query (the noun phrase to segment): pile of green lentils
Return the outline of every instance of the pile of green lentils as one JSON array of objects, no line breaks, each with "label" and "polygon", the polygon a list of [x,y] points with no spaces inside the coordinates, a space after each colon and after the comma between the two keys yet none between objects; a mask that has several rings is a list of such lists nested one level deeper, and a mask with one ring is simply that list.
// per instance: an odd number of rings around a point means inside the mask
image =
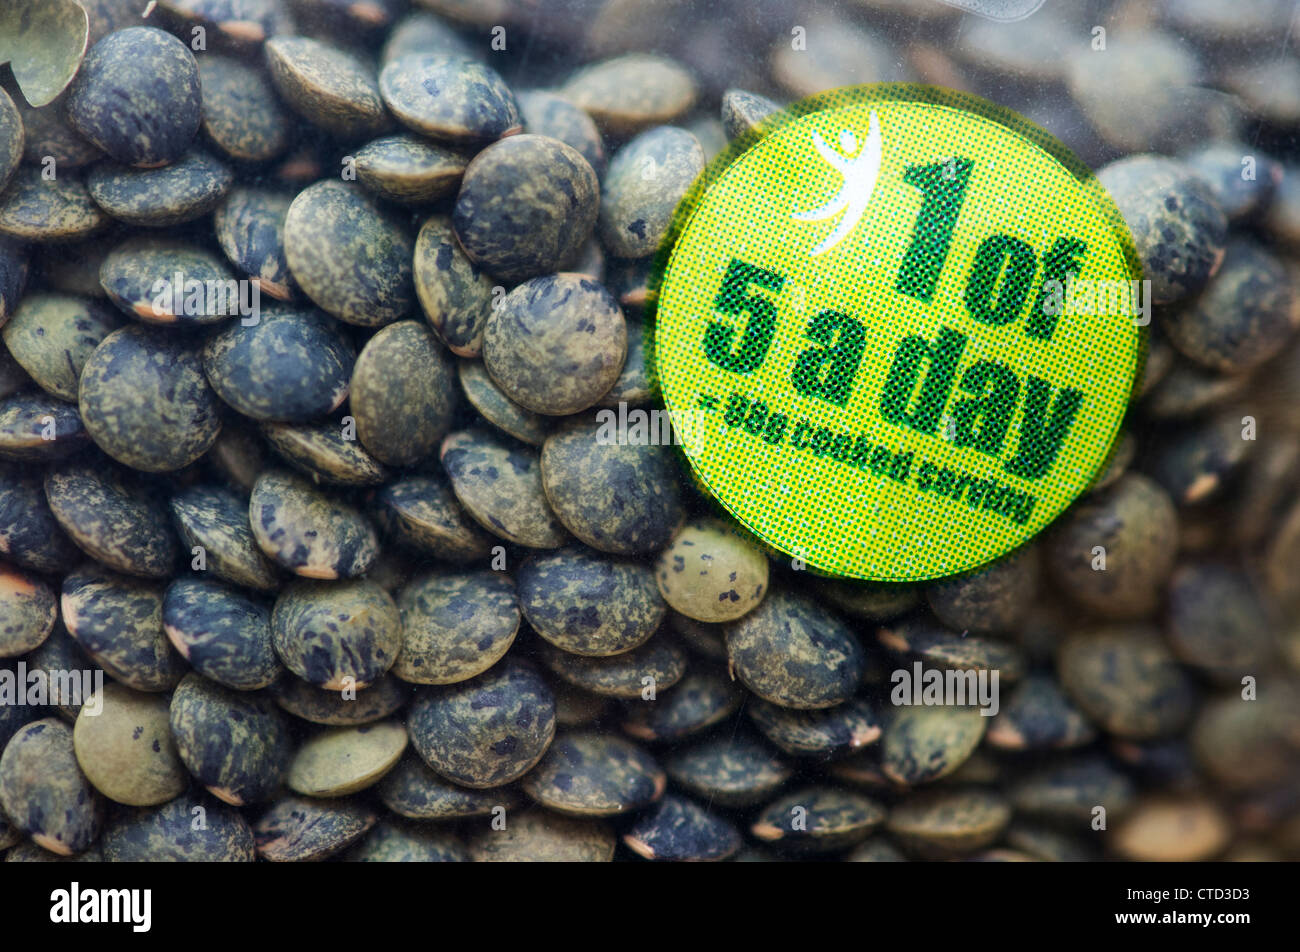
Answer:
[{"label": "pile of green lentils", "polygon": [[[53,703],[0,703],[0,851],[6,860],[858,860],[1300,859],[1300,302],[1299,56],[1288,45],[1292,3],[1275,0],[1052,3],[1019,24],[981,19],[934,0],[751,0],[85,0],[91,39],[73,82],[54,104],[33,109],[6,72],[0,112],[0,673],[103,672],[103,690]],[[1043,124],[1097,170],[1130,224],[1155,300],[1145,374],[1115,456],[1094,487],[1033,545],[971,575],[907,587],[825,579],[757,543],[698,493],[674,447],[601,440],[601,408],[661,408],[644,341],[653,312],[650,269],[680,197],[730,139],[755,133],[781,105],[826,89],[875,81],[919,81],[982,94]],[[913,666],[999,673],[1000,708],[892,705],[891,672]],[[157,293],[175,277],[241,283],[245,298]]]}]

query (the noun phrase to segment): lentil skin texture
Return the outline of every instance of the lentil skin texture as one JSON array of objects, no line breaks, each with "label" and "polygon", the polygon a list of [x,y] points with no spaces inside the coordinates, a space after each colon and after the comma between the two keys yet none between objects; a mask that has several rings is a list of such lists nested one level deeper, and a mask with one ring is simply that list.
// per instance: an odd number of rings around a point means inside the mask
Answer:
[{"label": "lentil skin texture", "polygon": [[631,650],[646,642],[660,625],[668,608],[654,585],[650,568],[631,561],[617,561],[578,547],[570,547],[548,554],[532,556],[520,569],[518,585],[521,608],[536,632],[557,647],[579,655],[608,656]]},{"label": "lentil skin texture", "polygon": [[171,643],[194,670],[224,686],[244,692],[269,687],[284,671],[272,646],[270,610],[265,604],[226,584],[204,578],[179,578],[170,585],[164,597],[163,608],[164,629]]},{"label": "lentil skin texture", "polygon": [[629,53],[588,66],[573,76],[560,90],[561,94],[586,111],[607,134],[613,137],[629,136],[647,127],[672,121],[686,113],[695,102],[697,91],[692,75],[670,58],[645,53]]},{"label": "lentil skin texture", "polygon": [[59,525],[52,512],[44,490],[44,481],[39,473],[31,473],[15,464],[0,463],[0,553],[21,567],[37,572],[62,574],[72,569],[81,558],[81,552]]},{"label": "lentil skin texture", "polygon": [[874,743],[881,737],[882,728],[869,702],[863,699],[853,699],[835,707],[812,711],[792,710],[757,699],[746,706],[749,716],[766,738],[785,753],[798,756],[827,756],[857,750]]},{"label": "lentil skin texture", "polygon": [[291,120],[277,98],[269,80],[263,72],[235,58],[206,53],[198,62],[202,91],[202,128],[211,142],[226,156],[236,160],[257,162],[270,160],[283,153],[289,145]]},{"label": "lentil skin texture", "polygon": [[92,659],[117,680],[138,691],[157,692],[172,690],[185,674],[186,665],[167,640],[162,623],[163,590],[161,585],[112,574],[92,563],[64,578],[61,603],[62,618],[70,634]]},{"label": "lentil skin texture", "polygon": [[67,115],[75,130],[118,162],[143,168],[155,168],[175,161],[184,153],[197,133],[201,117],[200,77],[195,57],[179,39],[152,27],[132,26],[105,37],[90,49],[67,96]]},{"label": "lentil skin texture", "polygon": [[167,802],[183,792],[188,782],[188,776],[179,760],[170,732],[167,698],[158,695],[136,692],[108,681],[97,699],[103,708],[97,715],[89,713],[94,704],[83,706],[73,730],[74,749],[82,771],[99,792],[111,800],[132,806],[149,806]]},{"label": "lentil skin texture", "polygon": [[593,231],[598,212],[600,187],[595,173],[580,153],[560,141],[537,135],[513,135],[479,152],[466,168],[453,213],[456,238],[472,262],[502,280],[511,283],[554,272],[579,252]]},{"label": "lentil skin texture", "polygon": [[1167,649],[1157,631],[1141,624],[1124,624],[1075,634],[1061,646],[1057,660],[1059,677],[1066,692],[1094,722],[1113,735],[1138,740],[1169,736],[1181,729],[1192,715],[1194,684]]},{"label": "lentil skin texture", "polygon": [[410,692],[409,687],[386,673],[366,688],[359,688],[353,700],[344,699],[339,692],[318,687],[296,676],[284,675],[272,686],[270,693],[282,709],[303,720],[327,726],[348,726],[374,722],[395,713],[406,701]]},{"label": "lentil skin texture", "polygon": [[943,859],[977,850],[993,843],[1005,828],[1011,817],[1011,807],[1002,797],[991,791],[979,789],[935,789],[917,793],[891,811],[886,826],[887,831],[906,848],[928,859]]},{"label": "lentil skin texture", "polygon": [[637,648],[616,655],[601,657],[582,656],[546,645],[542,652],[542,658],[549,670],[571,685],[604,696],[633,700],[641,698],[647,686],[653,686],[656,691],[665,690],[678,683],[685,674],[687,659],[683,652],[667,638],[653,638]]},{"label": "lentil skin texture", "polygon": [[862,650],[851,630],[806,596],[771,592],[758,608],[726,627],[726,642],[731,669],[755,693],[774,704],[801,709],[829,708],[851,697],[860,681],[865,662]]},{"label": "lentil skin texture", "polygon": [[563,96],[541,90],[531,90],[517,94],[517,101],[526,133],[540,135],[561,141],[578,151],[586,159],[599,179],[604,176],[606,162],[604,143],[598,128],[588,114]]},{"label": "lentil skin texture", "polygon": [[908,786],[930,782],[951,774],[970,758],[983,737],[990,718],[984,716],[976,706],[919,706],[895,707],[893,714],[885,728],[882,743],[882,760],[884,773],[896,783]]},{"label": "lentil skin texture", "polygon": [[507,85],[494,70],[475,60],[434,53],[415,53],[402,56],[386,64],[378,77],[383,101],[401,122],[416,133],[451,144],[471,145],[513,134],[520,129],[520,117],[514,96]]},{"label": "lentil skin texture", "polygon": [[[1135,473],[1126,475],[1106,490],[1083,497],[1056,523],[1047,539],[1047,565],[1063,590],[1075,601],[1099,617],[1115,619],[1137,619],[1156,609],[1165,583],[1173,569],[1178,547],[1179,526],[1176,510],[1167,493],[1148,477]],[[1095,571],[1092,567],[1095,545],[1105,549],[1106,571]]]},{"label": "lentil skin texture", "polygon": [[208,153],[195,148],[176,162],[160,169],[143,169],[100,163],[92,168],[86,181],[92,198],[115,219],[139,226],[163,227],[192,221],[207,214],[221,201],[231,186],[233,179],[231,171]]},{"label": "lentil skin texture", "polygon": [[1004,703],[987,730],[987,744],[998,749],[1035,751],[1074,748],[1091,743],[1096,737],[1096,730],[1084,715],[1069,699],[1054,679],[1041,675],[1031,675],[1024,680]]},{"label": "lentil skin texture", "polygon": [[483,357],[488,372],[507,397],[531,411],[551,415],[569,415],[590,407],[612,387],[622,371],[627,351],[627,329],[620,307],[602,286],[581,274],[560,273],[532,279],[516,287],[489,315],[484,328]]},{"label": "lentil skin texture", "polygon": [[513,584],[499,572],[486,571],[462,574],[425,574],[411,581],[396,594],[402,621],[402,645],[392,672],[405,681],[421,684],[449,684],[467,680],[489,669],[503,657],[515,639],[521,615]]},{"label": "lentil skin texture", "polygon": [[464,819],[490,815],[498,805],[512,812],[521,798],[510,788],[495,787],[480,790],[460,786],[444,779],[434,771],[416,754],[408,753],[394,769],[384,776],[377,786],[378,797],[388,809],[404,817],[419,820],[445,820]]},{"label": "lentil skin texture", "polygon": [[391,819],[381,819],[365,839],[348,851],[343,860],[349,862],[468,862],[469,858],[463,844],[454,832],[428,828]]},{"label": "lentil skin texture", "polygon": [[467,515],[444,477],[412,475],[390,482],[376,493],[374,513],[377,522],[386,534],[422,554],[457,563],[471,563],[488,557],[492,544],[491,538]]},{"label": "lentil skin texture", "polygon": [[659,591],[674,610],[699,621],[714,623],[734,621],[759,604],[768,588],[769,567],[765,554],[720,519],[691,523],[677,532],[670,544],[661,554],[656,565],[655,576]]},{"label": "lentil skin texture", "polygon": [[746,808],[765,802],[792,777],[794,772],[786,762],[758,739],[743,732],[736,736],[718,736],[670,752],[664,761],[669,778],[691,793],[726,808]]},{"label": "lentil skin texture", "polygon": [[615,735],[583,732],[558,735],[539,764],[522,779],[521,786],[525,793],[544,807],[562,813],[579,816],[613,816],[643,807],[660,799],[666,790],[666,775],[654,759],[635,744]]},{"label": "lentil skin texture", "polygon": [[1018,626],[1026,609],[1035,602],[1038,587],[1039,561],[1037,548],[1031,545],[975,571],[933,583],[926,590],[927,603],[940,621],[956,631],[983,634],[1012,631]]},{"label": "lentil skin texture", "polygon": [[355,164],[358,180],[380,197],[400,204],[421,205],[439,200],[456,191],[468,161],[464,155],[410,134],[401,134],[379,138],[368,143],[356,152]]},{"label": "lentil skin texture", "polygon": [[443,215],[433,215],[426,220],[418,232],[414,248],[413,274],[417,296],[426,319],[434,331],[453,353],[463,357],[477,357],[481,353],[483,329],[493,304],[494,280],[471,261],[455,240],[450,218]]},{"label": "lentil skin texture", "polygon": [[372,786],[396,765],[407,745],[407,734],[404,726],[395,720],[360,726],[331,728],[303,742],[297,749],[289,766],[287,785],[295,792],[314,797],[346,796]]},{"label": "lentil skin texture", "polygon": [[[109,862],[253,862],[255,854],[252,830],[240,812],[226,805],[188,794],[183,794],[160,806],[115,817],[106,825],[102,842],[104,859]],[[195,811],[199,807],[203,810],[204,824],[200,829],[194,829]]]},{"label": "lentil skin texture", "polygon": [[736,713],[745,699],[744,691],[720,672],[695,666],[672,688],[656,697],[654,703],[631,701],[624,704],[625,717],[622,726],[625,733],[641,741],[674,741],[696,734],[725,720]]},{"label": "lentil skin texture", "polygon": [[53,630],[57,617],[57,605],[54,592],[44,581],[0,562],[0,657],[16,657],[38,648]]},{"label": "lentil skin texture", "polygon": [[721,103],[721,119],[724,130],[728,139],[733,140],[758,129],[763,121],[779,111],[781,107],[769,98],[742,89],[730,89],[724,93]]},{"label": "lentil skin texture", "polygon": [[534,809],[512,817],[505,831],[484,830],[470,840],[469,849],[473,862],[535,862],[554,863],[585,862],[610,862],[613,858],[617,842],[613,833],[603,822],[559,816],[540,809]]},{"label": "lentil skin texture", "polygon": [[410,707],[408,729],[412,745],[428,765],[447,779],[463,786],[475,788],[496,787],[514,781],[532,769],[543,756],[555,736],[555,701],[547,683],[530,667],[514,660],[507,660],[481,676],[455,685],[427,688]]},{"label": "lentil skin texture", "polygon": [[283,226],[292,198],[288,195],[264,189],[235,187],[228,192],[226,198],[213,212],[213,226],[221,249],[236,269],[258,285],[260,292],[281,301],[292,298],[294,287],[284,251]]},{"label": "lentil skin texture", "polygon": [[467,400],[480,415],[499,430],[523,442],[539,447],[544,444],[549,431],[548,418],[530,411],[511,400],[492,379],[481,361],[473,360],[460,360],[458,368],[459,381]]},{"label": "lentil skin texture", "polygon": [[247,498],[228,488],[212,485],[199,485],[182,490],[171,498],[170,509],[187,548],[202,547],[207,571],[233,584],[261,591],[272,591],[279,585],[279,575],[272,564],[257,547],[249,521]]},{"label": "lentil skin texture", "polygon": [[70,856],[88,849],[98,837],[102,816],[102,801],[80,770],[74,753],[72,729],[54,718],[45,718],[24,726],[9,741],[0,757],[0,806],[14,825],[32,838],[36,845],[59,856]]},{"label": "lentil skin texture", "polygon": [[233,806],[241,806],[266,800],[273,795],[285,776],[292,750],[292,741],[286,718],[269,699],[259,694],[233,691],[195,673],[189,673],[181,681],[172,698],[170,710],[170,724],[179,755],[189,772],[217,798]]},{"label": "lentil skin texture", "polygon": [[1239,239],[1228,244],[1221,267],[1204,292],[1190,306],[1172,313],[1164,326],[1171,342],[1185,355],[1201,365],[1223,374],[1234,375],[1254,369],[1281,351],[1291,339],[1300,319],[1300,308],[1293,280],[1284,263],[1255,243]]},{"label": "lentil skin texture", "polygon": [[372,486],[381,484],[391,477],[389,470],[354,439],[345,438],[343,424],[330,420],[314,424],[264,423],[261,430],[267,441],[280,456],[297,470],[326,485],[347,486]]},{"label": "lentil skin texture", "polygon": [[[786,848],[810,852],[832,852],[854,845],[864,839],[885,821],[886,809],[872,799],[853,791],[827,787],[814,787],[788,794],[768,806],[750,828],[752,833],[761,840],[777,843]],[[797,815],[803,821],[800,827],[793,823]]]},{"label": "lentil skin texture", "polygon": [[365,573],[379,556],[379,544],[375,529],[362,513],[349,504],[322,493],[300,477],[282,472],[271,471],[260,477],[250,497],[250,523],[259,548],[279,565],[302,577],[314,579],[354,578]]},{"label": "lentil skin texture", "polygon": [[415,301],[412,264],[413,242],[401,217],[381,208],[358,186],[328,179],[303,189],[292,201],[283,225],[284,245],[289,268],[299,288],[321,308],[344,322],[365,327],[381,327],[407,315]]},{"label": "lentil skin texture", "polygon": [[166,472],[181,469],[201,457],[215,442],[221,426],[216,396],[208,385],[198,350],[165,333],[138,326],[127,326],[110,333],[87,360],[80,379],[79,400],[83,421],[90,436],[106,453],[132,468],[147,472]]},{"label": "lentil skin texture", "polygon": [[[0,234],[0,328],[13,316],[19,304],[29,271],[29,264],[25,246],[19,242],[10,240]],[[12,364],[5,355],[0,357],[0,395],[8,395],[17,386],[10,387],[9,378],[12,371],[12,367],[5,367],[6,363]]]},{"label": "lentil skin texture", "polygon": [[611,255],[623,258],[642,258],[655,254],[665,237],[677,206],[692,184],[704,171],[705,159],[703,150],[695,136],[686,130],[664,125],[642,133],[624,146],[615,154],[603,181],[598,230],[603,244]]},{"label": "lentil skin texture", "polygon": [[13,173],[23,158],[25,141],[23,118],[12,99],[6,92],[0,90],[0,191],[2,191]]},{"label": "lentil skin texture", "polygon": [[457,498],[471,516],[490,532],[508,541],[534,548],[556,548],[568,541],[568,535],[551,510],[542,487],[542,475],[536,451],[482,430],[452,432],[444,440],[441,447],[441,460]]},{"label": "lentil skin texture", "polygon": [[0,459],[33,462],[66,459],[86,445],[88,438],[78,409],[39,391],[16,394],[0,402]]},{"label": "lentil skin texture", "polygon": [[299,796],[290,796],[276,802],[253,826],[257,855],[261,858],[273,862],[295,862],[320,861],[342,851],[363,837],[378,822],[378,816],[369,806],[352,799],[312,799]]},{"label": "lentil skin texture", "polygon": [[15,359],[48,394],[69,402],[77,402],[78,384],[84,364],[99,343],[122,323],[119,316],[99,302],[59,293],[34,293],[26,296],[3,331],[4,344]]},{"label": "lentil skin texture", "polygon": [[742,842],[740,832],[731,822],[708,812],[684,797],[667,796],[641,817],[622,838],[629,849],[648,860],[685,861],[710,861],[723,860],[739,850]]},{"label": "lentil skin texture", "polygon": [[391,668],[402,643],[399,611],[389,594],[373,582],[358,580],[343,583],[297,582],[286,588],[277,600],[271,620],[275,649],[291,672],[315,685],[335,692],[351,687],[360,690],[374,683]]},{"label": "lentil skin texture", "polygon": [[74,174],[64,174],[51,181],[43,180],[40,166],[22,166],[14,175],[8,187],[0,195],[0,237],[7,237],[25,242],[73,242],[93,236],[109,224],[110,218],[93,200],[83,181]]},{"label": "lentil skin texture", "polygon": [[642,555],[662,549],[683,520],[685,514],[675,461],[663,446],[601,443],[599,422],[581,418],[548,438],[541,452],[542,479],[548,501],[562,523],[578,539],[596,549],[619,555]]},{"label": "lentil skin texture", "polygon": [[103,156],[101,149],[80,136],[67,121],[65,107],[67,97],[66,92],[47,106],[34,108],[21,99],[15,103],[20,114],[24,130],[22,159],[30,163],[40,163],[46,155],[53,157],[59,169],[77,169]]},{"label": "lentil skin texture", "polygon": [[270,39],[264,45],[266,59],[275,88],[292,109],[304,118],[341,138],[349,139],[376,134],[388,126],[390,121],[377,84],[370,70],[352,55],[320,41],[305,37],[288,36]]},{"label": "lentil skin texture", "polygon": [[1200,292],[1219,268],[1224,257],[1227,221],[1209,186],[1182,162],[1157,156],[1138,155],[1114,162],[1099,171],[1098,177],[1116,203],[1133,235],[1145,278],[1150,280],[1153,304],[1165,306]]},{"label": "lentil skin texture", "polygon": [[878,641],[885,648],[896,654],[921,660],[928,666],[965,671],[998,671],[1001,683],[1009,683],[1018,680],[1025,667],[1023,658],[1014,646],[989,638],[982,638],[947,629],[926,620],[905,620],[878,629]]},{"label": "lentil skin texture", "polygon": [[[396,466],[413,464],[430,455],[451,428],[457,399],[451,360],[429,330],[416,321],[404,321],[383,328],[364,345],[354,368],[348,403],[356,421],[357,438],[378,460]],[[406,372],[394,373],[393,368],[406,368]]]},{"label": "lentil skin texture", "polygon": [[[228,294],[223,298],[205,293],[210,282],[221,282],[220,287],[229,287],[234,275],[218,255],[197,246],[164,237],[142,236],[128,239],[115,246],[104,258],[99,269],[99,282],[104,292],[124,312],[139,321],[169,328],[216,323],[238,312],[239,298]],[[156,282],[165,281],[170,289],[178,271],[186,282],[197,281],[206,289],[203,295],[182,294],[180,314],[174,310],[175,299],[171,293],[159,295]]]}]

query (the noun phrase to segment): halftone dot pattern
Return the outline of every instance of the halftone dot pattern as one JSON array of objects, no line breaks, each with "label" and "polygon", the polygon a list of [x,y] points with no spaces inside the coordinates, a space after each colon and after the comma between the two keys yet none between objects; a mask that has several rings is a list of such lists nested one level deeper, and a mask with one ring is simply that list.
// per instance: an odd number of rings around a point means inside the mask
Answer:
[{"label": "halftone dot pattern", "polygon": [[[936,578],[978,567],[1028,541],[1089,486],[1115,442],[1144,354],[1145,334],[1132,318],[1130,291],[1141,276],[1130,238],[1115,207],[1081,162],[1036,126],[976,97],[923,87],[890,84],[841,90],[797,105],[712,165],[680,209],[671,256],[662,260],[654,329],[654,367],[695,476],[721,504],[765,542],[823,572],[885,582]],[[1068,276],[1072,298],[1051,297],[1047,279]],[[871,182],[872,151],[879,141],[879,169]],[[1109,292],[1100,299],[1084,295],[1099,286]]]}]

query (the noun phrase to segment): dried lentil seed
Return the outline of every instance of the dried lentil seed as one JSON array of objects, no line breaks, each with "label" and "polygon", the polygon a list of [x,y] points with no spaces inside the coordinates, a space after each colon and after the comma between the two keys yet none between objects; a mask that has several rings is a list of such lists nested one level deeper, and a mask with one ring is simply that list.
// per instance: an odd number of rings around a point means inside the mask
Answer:
[{"label": "dried lentil seed", "polygon": [[211,385],[221,399],[241,413],[258,421],[306,422],[326,416],[338,408],[347,397],[355,361],[355,349],[340,325],[322,312],[278,305],[264,308],[255,325],[231,320],[208,339],[203,350],[204,369]]},{"label": "dried lentil seed", "polygon": [[415,463],[430,455],[450,429],[456,407],[451,360],[429,330],[417,321],[403,321],[388,325],[372,336],[356,359],[349,394],[349,406],[356,421],[357,437],[367,450],[384,463],[397,466]]},{"label": "dried lentil seed", "polygon": [[401,622],[399,612],[390,595],[375,583],[364,579],[332,583],[299,580],[286,587],[277,599],[272,616],[272,635],[276,652],[289,670],[308,682],[332,691],[360,690],[373,684],[392,667],[401,644]]},{"label": "dried lentil seed", "polygon": [[100,163],[93,167],[87,176],[87,188],[94,201],[115,219],[138,226],[161,227],[192,221],[207,214],[222,200],[232,184],[233,176],[228,168],[209,154],[199,149],[193,149],[174,163],[155,169],[137,169],[129,166]]},{"label": "dried lentil seed", "polygon": [[15,359],[47,393],[70,402],[76,402],[82,369],[90,355],[102,340],[121,325],[122,321],[115,313],[98,302],[65,294],[33,293],[25,296],[3,331],[4,344]]},{"label": "dried lentil seed", "polygon": [[550,507],[542,487],[542,475],[537,453],[529,447],[509,441],[484,430],[456,431],[444,439],[440,453],[442,462],[457,498],[471,516],[488,531],[510,542],[535,548],[556,548],[568,541],[568,535]]},{"label": "dried lentil seed", "polygon": [[169,586],[163,599],[162,616],[164,630],[173,647],[198,673],[224,686],[241,691],[259,690],[273,684],[284,671],[272,644],[270,607],[264,602],[220,581],[192,577],[178,579]]},{"label": "dried lentil seed", "polygon": [[635,562],[612,559],[579,547],[567,547],[554,552],[532,556],[520,567],[518,584],[520,607],[534,630],[553,645],[576,654],[594,656],[614,655],[637,648],[651,637],[663,620],[667,607],[655,587],[651,569]]},{"label": "dried lentil seed", "polygon": [[68,118],[75,130],[118,162],[143,168],[155,168],[178,160],[197,134],[201,118],[200,78],[196,59],[186,45],[171,35],[151,27],[134,26],[111,33],[90,49],[69,91],[66,106]]},{"label": "dried lentil seed", "polygon": [[466,168],[452,217],[456,237],[472,262],[505,282],[517,282],[555,271],[581,250],[592,231],[598,214],[599,186],[595,172],[579,152],[562,142],[539,135],[521,134],[498,141],[479,152]]},{"label": "dried lentil seed", "polygon": [[532,667],[509,658],[486,673],[458,684],[426,688],[411,706],[408,717],[408,730],[412,745],[427,764],[445,778],[463,786],[481,789],[500,786],[526,775],[542,758],[555,736],[555,709],[553,696],[545,681]]},{"label": "dried lentil seed", "polygon": [[445,197],[457,189],[468,161],[463,155],[409,133],[378,138],[368,143],[355,153],[355,166],[358,180],[381,198],[407,205],[422,205]]},{"label": "dried lentil seed", "polygon": [[129,574],[151,578],[169,577],[177,559],[179,547],[165,504],[151,492],[149,484],[127,471],[98,460],[78,460],[53,469],[45,476],[45,491],[51,512],[68,536],[88,555],[112,569]]},{"label": "dried lentil seed", "polygon": [[532,412],[511,400],[492,379],[481,361],[473,360],[460,360],[458,364],[458,378],[466,398],[476,411],[487,421],[510,436],[534,446],[542,446],[549,432],[549,421],[547,417]]},{"label": "dried lentil seed", "polygon": [[345,322],[366,327],[379,327],[404,317],[415,301],[412,273],[412,241],[403,219],[376,204],[360,187],[327,179],[304,189],[293,199],[283,223],[283,236],[286,259],[296,284],[322,309]]},{"label": "dried lentil seed", "polygon": [[83,706],[73,730],[74,749],[80,769],[93,786],[108,799],[132,806],[151,806],[165,803],[183,792],[189,781],[171,738],[167,698],[154,694],[146,694],[109,682]]},{"label": "dried lentil seed", "polygon": [[673,458],[665,447],[647,444],[602,442],[601,431],[606,424],[586,415],[576,418],[547,438],[541,453],[541,475],[548,502],[562,524],[580,540],[598,550],[623,555],[649,554],[664,546],[686,515]]},{"label": "dried lentil seed", "polygon": [[425,574],[409,582],[395,596],[402,620],[402,645],[392,672],[402,680],[419,684],[449,684],[467,680],[488,670],[504,656],[514,640],[520,624],[520,611],[514,588],[509,579],[496,572],[486,571],[460,574]]},{"label": "dried lentil seed", "polygon": [[163,331],[130,325],[112,332],[99,344],[84,365],[79,385],[79,405],[86,430],[99,447],[118,461],[145,472],[165,472],[181,469],[198,459],[211,447],[221,427],[216,396],[208,385],[199,351]]}]

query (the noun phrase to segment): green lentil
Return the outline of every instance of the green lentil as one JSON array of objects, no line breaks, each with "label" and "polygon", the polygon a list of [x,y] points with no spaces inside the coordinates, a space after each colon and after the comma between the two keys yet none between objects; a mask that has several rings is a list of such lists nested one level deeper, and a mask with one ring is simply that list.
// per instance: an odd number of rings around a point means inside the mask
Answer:
[{"label": "green lentil", "polygon": [[477,676],[496,664],[508,651],[520,626],[520,610],[512,583],[500,573],[486,571],[454,575],[428,574],[418,577],[398,591],[397,602],[402,621],[402,645],[392,672],[405,681],[421,684],[452,684]]},{"label": "green lentil", "polygon": [[195,671],[227,687],[243,691],[259,690],[275,682],[283,670],[272,643],[269,605],[219,581],[200,578],[180,578],[169,586],[163,599],[162,616],[164,630],[173,646]]},{"label": "green lentil", "polygon": [[[451,427],[456,406],[451,361],[428,329],[416,321],[404,321],[382,328],[367,343],[355,361],[348,404],[356,420],[357,438],[376,458],[391,465],[410,465],[430,455]],[[393,375],[393,367],[414,368],[414,373]]]},{"label": "green lentil", "polygon": [[598,212],[599,189],[597,176],[581,153],[564,143],[538,134],[512,135],[480,151],[466,167],[452,216],[456,238],[472,262],[502,280],[513,283],[554,272],[580,250],[592,232]]},{"label": "green lentil", "polygon": [[65,294],[35,293],[26,295],[3,330],[4,342],[13,358],[31,375],[34,382],[48,393],[63,400],[76,403],[78,396],[78,382],[87,359],[102,340],[121,325],[122,321],[116,314],[98,302]]},{"label": "green lentil", "polygon": [[518,588],[521,610],[535,631],[555,646],[579,655],[601,656],[616,655],[642,645],[658,629],[667,608],[655,587],[651,571],[646,566],[628,561],[618,561],[578,547],[568,547],[552,553],[532,556],[520,567]]},{"label": "green lentil", "polygon": [[145,472],[175,471],[195,461],[211,447],[220,429],[217,398],[208,385],[198,351],[161,332],[132,325],[112,332],[96,348],[83,367],[79,390],[79,405],[86,430],[99,447],[118,461]]},{"label": "green lentil", "polygon": [[376,682],[393,664],[401,643],[401,622],[397,607],[386,591],[369,580],[357,580],[334,583],[299,581],[283,589],[272,613],[272,635],[276,652],[289,670],[311,683],[332,691],[361,690]]},{"label": "green lentil", "polygon": [[184,791],[188,780],[171,737],[168,700],[162,696],[137,692],[110,682],[82,707],[73,730],[74,749],[79,766],[92,785],[108,799],[132,806],[150,806],[165,803]]},{"label": "green lentil", "polygon": [[200,78],[196,58],[181,41],[156,28],[136,26],[110,33],[90,49],[67,96],[67,117],[75,130],[118,162],[143,168],[156,168],[178,160],[198,132],[201,116]]}]

